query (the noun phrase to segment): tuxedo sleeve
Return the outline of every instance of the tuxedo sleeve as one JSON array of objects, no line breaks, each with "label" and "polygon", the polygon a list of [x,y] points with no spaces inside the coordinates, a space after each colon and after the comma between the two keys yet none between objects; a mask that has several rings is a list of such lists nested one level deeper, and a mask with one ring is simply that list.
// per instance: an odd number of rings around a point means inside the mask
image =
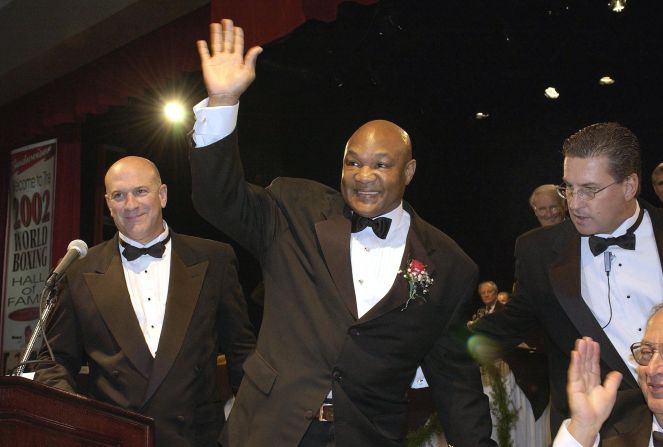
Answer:
[{"label": "tuxedo sleeve", "polygon": [[452,274],[453,279],[449,296],[454,296],[457,303],[448,324],[423,362],[422,369],[430,386],[441,423],[449,443],[455,446],[496,446],[491,438],[492,426],[487,396],[483,392],[479,368],[475,361],[470,357],[467,347],[469,332],[466,327],[466,322],[471,310],[472,300],[477,280],[477,269],[473,268],[464,272],[457,271]]},{"label": "tuxedo sleeve", "polygon": [[228,246],[229,258],[225,260],[226,267],[221,284],[221,301],[218,312],[220,349],[226,356],[230,382],[232,389],[236,394],[243,376],[242,365],[248,356],[255,348],[256,341],[252,326],[249,320],[246,305],[237,275],[237,261],[233,250]]},{"label": "tuxedo sleeve", "polygon": [[71,291],[65,278],[62,282],[62,287],[52,316],[46,326],[46,337],[54,355],[55,363],[51,362],[50,352],[44,343],[37,358],[43,362],[36,367],[35,381],[70,392],[77,392],[77,387],[74,377],[77,375],[84,360],[84,351],[80,326],[72,304]]},{"label": "tuxedo sleeve", "polygon": [[533,288],[532,278],[540,276],[539,272],[535,275],[530,270],[539,264],[530,255],[536,256],[536,251],[523,245],[520,238],[516,244],[515,254],[516,258],[515,267],[515,284],[513,296],[501,311],[486,315],[477,321],[472,330],[476,333],[484,335],[489,337],[506,351],[520,344],[537,326],[538,319],[531,290]]},{"label": "tuxedo sleeve", "polygon": [[277,234],[284,226],[281,215],[275,201],[265,189],[245,181],[237,140],[237,132],[235,131],[227,137],[209,146],[193,149],[190,154],[192,181],[192,199],[194,206],[201,216],[243,246],[258,258],[267,250]]}]

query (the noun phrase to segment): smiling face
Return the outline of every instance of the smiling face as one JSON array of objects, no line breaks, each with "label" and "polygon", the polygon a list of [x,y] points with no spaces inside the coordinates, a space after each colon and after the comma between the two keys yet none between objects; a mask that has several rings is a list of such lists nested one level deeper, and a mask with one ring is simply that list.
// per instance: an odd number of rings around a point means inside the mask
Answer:
[{"label": "smiling face", "polygon": [[[656,416],[657,420],[661,421],[663,416],[663,360],[659,351],[652,358],[647,366],[639,365],[637,369],[638,373],[638,381],[643,394],[650,409]],[[642,341],[651,343],[659,347],[663,340],[663,311],[659,310],[649,321]]]},{"label": "smiling face", "polygon": [[404,131],[391,122],[379,120],[369,122],[358,129],[347,142],[344,156],[341,183],[341,192],[345,201],[352,210],[359,215],[372,218],[386,213],[396,208],[401,202],[406,187],[413,177],[416,167],[416,161],[411,158],[411,149],[409,137]]},{"label": "smiling face", "polygon": [[138,157],[125,157],[111,166],[106,175],[105,179],[106,193],[105,198],[112,217],[118,230],[127,237],[144,244],[152,240],[163,232],[162,208],[166,207],[167,197],[167,186],[161,183],[160,178],[155,166],[149,160]]},{"label": "smiling face", "polygon": [[563,202],[555,190],[553,189],[539,192],[532,197],[532,208],[541,226],[550,226],[562,222],[564,218],[565,211]]},{"label": "smiling face", "polygon": [[576,191],[580,188],[600,189],[612,185],[597,193],[592,200],[580,200],[576,195],[568,196],[567,203],[570,217],[579,233],[583,235],[602,234],[610,234],[626,220],[635,213],[636,205],[636,196],[638,188],[638,178],[636,174],[629,175],[623,181],[615,183],[616,179],[609,173],[609,163],[607,157],[603,156],[585,158],[571,157],[566,157],[564,161],[564,181],[568,187]]}]

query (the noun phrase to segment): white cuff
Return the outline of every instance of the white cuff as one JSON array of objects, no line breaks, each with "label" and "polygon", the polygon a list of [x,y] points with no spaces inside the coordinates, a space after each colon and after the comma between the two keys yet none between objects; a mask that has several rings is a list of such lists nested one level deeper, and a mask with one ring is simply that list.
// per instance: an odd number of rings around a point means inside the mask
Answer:
[{"label": "white cuff", "polygon": [[226,106],[208,107],[208,97],[194,106],[193,110],[196,120],[194,124],[192,137],[195,143],[196,147],[203,147],[214,143],[226,137],[232,133],[236,126],[238,113],[239,103],[232,106]]},{"label": "white cuff", "polygon": [[[552,447],[583,447],[568,431],[567,427],[571,419],[565,419],[559,429],[552,445]],[[598,447],[601,435],[597,434],[592,447]]]}]

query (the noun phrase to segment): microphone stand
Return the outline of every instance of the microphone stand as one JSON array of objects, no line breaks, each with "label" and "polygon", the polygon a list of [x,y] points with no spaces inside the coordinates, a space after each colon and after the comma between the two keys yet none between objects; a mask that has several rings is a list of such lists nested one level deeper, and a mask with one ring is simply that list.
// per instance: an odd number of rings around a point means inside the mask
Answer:
[{"label": "microphone stand", "polygon": [[39,336],[43,334],[45,339],[45,329],[44,327],[49,317],[57,302],[57,288],[52,285],[46,285],[42,291],[40,302],[43,302],[43,297],[46,292],[49,292],[46,296],[46,305],[44,308],[43,312],[40,312],[40,317],[34,330],[22,354],[20,361],[13,374],[20,377],[23,373]]}]

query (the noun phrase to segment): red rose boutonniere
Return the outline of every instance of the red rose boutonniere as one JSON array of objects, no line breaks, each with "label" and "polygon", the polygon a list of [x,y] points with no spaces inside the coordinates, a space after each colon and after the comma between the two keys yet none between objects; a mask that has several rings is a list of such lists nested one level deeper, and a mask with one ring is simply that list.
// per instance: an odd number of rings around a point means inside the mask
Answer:
[{"label": "red rose boutonniere", "polygon": [[403,274],[403,277],[408,281],[409,289],[409,294],[408,299],[401,311],[407,309],[409,303],[417,298],[419,298],[426,302],[426,295],[430,287],[434,281],[430,276],[426,269],[427,266],[422,262],[416,259],[413,259],[408,262],[408,267],[404,270],[399,270],[399,274]]}]

